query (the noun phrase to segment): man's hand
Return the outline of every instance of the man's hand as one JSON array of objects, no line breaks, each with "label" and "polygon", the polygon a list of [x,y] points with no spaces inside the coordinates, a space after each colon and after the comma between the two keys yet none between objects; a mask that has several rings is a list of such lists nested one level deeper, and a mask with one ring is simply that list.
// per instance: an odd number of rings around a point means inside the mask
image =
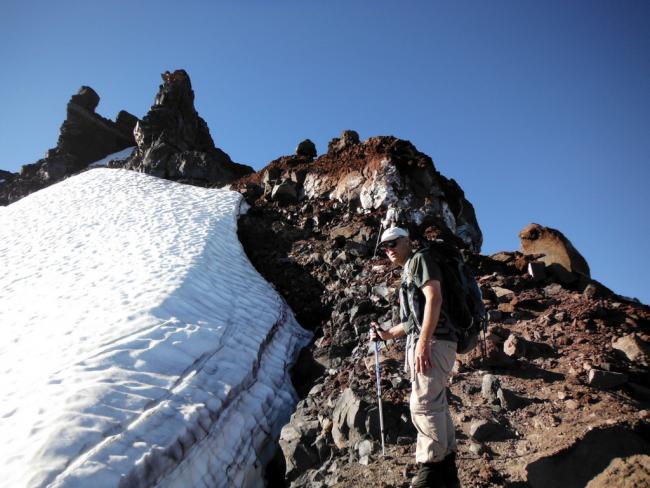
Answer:
[{"label": "man's hand", "polygon": [[429,368],[433,367],[430,351],[430,343],[431,339],[434,335],[438,322],[440,314],[442,302],[441,283],[437,280],[429,280],[422,285],[421,290],[425,298],[425,305],[421,331],[415,348],[414,357],[414,364],[416,372],[421,373],[425,373]]},{"label": "man's hand", "polygon": [[433,367],[431,359],[430,351],[428,345],[428,341],[419,339],[416,344],[414,354],[414,358],[415,368],[416,372],[424,374],[428,369]]},{"label": "man's hand", "polygon": [[391,331],[385,331],[378,326],[380,325],[376,322],[371,322],[370,327],[371,327],[370,332],[370,339],[373,343],[379,340],[385,341],[394,338],[390,332]]}]

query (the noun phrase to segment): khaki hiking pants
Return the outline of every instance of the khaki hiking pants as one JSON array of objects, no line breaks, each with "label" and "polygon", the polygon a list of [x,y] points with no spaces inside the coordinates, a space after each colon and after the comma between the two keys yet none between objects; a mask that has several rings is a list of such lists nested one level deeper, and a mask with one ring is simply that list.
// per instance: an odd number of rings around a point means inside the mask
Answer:
[{"label": "khaki hiking pants", "polygon": [[407,355],[407,366],[411,374],[412,388],[410,400],[410,409],[412,422],[417,430],[416,459],[417,463],[437,462],[442,460],[450,453],[457,450],[454,426],[449,411],[446,393],[446,388],[454,363],[456,355],[456,342],[432,340],[431,347],[432,366],[425,374],[415,373],[414,362],[414,352],[417,339],[410,340]]}]

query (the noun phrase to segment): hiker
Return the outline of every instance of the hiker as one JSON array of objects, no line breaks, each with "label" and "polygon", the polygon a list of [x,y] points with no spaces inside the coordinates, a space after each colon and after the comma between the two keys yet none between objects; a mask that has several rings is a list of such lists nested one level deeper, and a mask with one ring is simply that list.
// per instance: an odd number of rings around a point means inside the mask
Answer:
[{"label": "hiker", "polygon": [[[442,290],[442,276],[440,268],[431,255],[424,250],[414,251],[407,231],[399,227],[391,227],[382,233],[380,244],[391,262],[403,267],[400,294],[400,324],[384,331],[374,322],[371,328],[371,340],[387,340],[407,335],[405,368],[410,374],[412,389],[410,400],[411,419],[417,430],[416,460],[420,468],[411,486],[415,488],[426,487],[456,488],[460,486],[455,461],[457,448],[454,427],[449,411],[446,394],[446,387],[456,356],[456,335],[443,301]],[[410,310],[418,310],[415,314]]]}]

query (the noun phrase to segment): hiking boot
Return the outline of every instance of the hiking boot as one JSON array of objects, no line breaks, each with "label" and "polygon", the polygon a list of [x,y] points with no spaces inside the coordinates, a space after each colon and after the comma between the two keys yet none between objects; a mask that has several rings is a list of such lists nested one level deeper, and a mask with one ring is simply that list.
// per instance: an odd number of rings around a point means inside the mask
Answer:
[{"label": "hiking boot", "polygon": [[418,466],[420,466],[418,472],[411,482],[410,488],[447,488],[443,480],[442,462],[438,462],[436,463],[423,463]]},{"label": "hiking boot", "polygon": [[443,478],[446,488],[460,488],[460,483],[457,470],[456,463],[456,454],[457,453],[453,452],[446,456],[444,460],[440,463],[441,465],[442,478]]}]

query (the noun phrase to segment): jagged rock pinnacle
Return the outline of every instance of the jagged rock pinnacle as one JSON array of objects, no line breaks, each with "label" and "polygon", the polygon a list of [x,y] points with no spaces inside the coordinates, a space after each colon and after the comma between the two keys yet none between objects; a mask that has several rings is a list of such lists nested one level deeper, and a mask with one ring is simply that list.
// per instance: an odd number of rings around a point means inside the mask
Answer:
[{"label": "jagged rock pinnacle", "polygon": [[206,122],[200,117],[194,106],[194,93],[189,75],[184,70],[180,69],[173,72],[167,71],[161,75],[163,82],[160,86],[153,105],[149,111],[136,126],[134,132],[138,150],[123,167],[174,180],[182,180],[200,184],[224,185],[239,177],[252,172],[250,167],[234,163],[226,153],[215,146]]}]

